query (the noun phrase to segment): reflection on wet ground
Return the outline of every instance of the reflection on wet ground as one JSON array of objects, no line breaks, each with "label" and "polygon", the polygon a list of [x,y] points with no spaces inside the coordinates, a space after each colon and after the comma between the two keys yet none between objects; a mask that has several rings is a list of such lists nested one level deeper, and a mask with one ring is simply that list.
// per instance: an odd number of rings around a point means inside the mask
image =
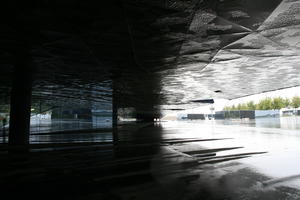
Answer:
[{"label": "reflection on wet ground", "polygon": [[[84,133],[50,137],[41,139],[52,143],[32,144],[30,153],[22,154],[9,154],[10,149],[5,146],[0,146],[0,161],[9,165],[0,165],[0,188],[7,192],[18,191],[26,196],[39,198],[50,191],[53,191],[44,198],[83,199],[186,199],[223,200],[227,199],[238,200],[263,200],[300,199],[300,170],[298,166],[300,162],[300,135],[298,129],[289,129],[247,126],[244,122],[235,122],[235,125],[228,125],[224,122],[210,121],[191,121],[187,122],[168,122],[152,124],[139,124],[124,126],[119,128],[120,140],[118,145],[112,145],[110,133]],[[74,137],[74,144],[63,144],[59,142],[69,140]],[[31,192],[34,187],[35,193]]]},{"label": "reflection on wet ground", "polygon": [[255,127],[266,128],[271,128],[290,129],[300,129],[300,116],[287,116],[283,117],[273,117],[259,118],[248,120],[239,120],[241,119],[233,120],[235,119],[229,120],[217,120],[214,122],[218,124],[231,125],[238,125]]},{"label": "reflection on wet ground", "polygon": [[81,119],[67,119],[69,120],[63,119],[59,120],[51,119],[43,119],[31,120],[31,124],[30,131],[32,133],[45,133],[61,131],[78,130],[90,129],[103,128],[110,128],[112,127],[112,123],[110,118],[103,118],[105,117],[101,118],[96,121]]},{"label": "reflection on wet ground", "polygon": [[82,142],[111,142],[112,140],[112,135],[111,131],[107,131],[105,132],[99,132],[83,133],[79,133],[71,134],[73,133],[59,134],[52,134],[34,135],[31,136],[30,139],[31,144],[38,143],[63,143]]},{"label": "reflection on wet ground", "polygon": [[[164,124],[164,130],[169,133],[177,137],[196,137],[217,138],[223,137],[234,138],[230,140],[209,141],[198,144],[194,143],[193,145],[183,144],[179,146],[173,147],[181,151],[185,151],[193,149],[198,149],[200,144],[201,148],[212,149],[220,147],[226,147],[243,146],[243,148],[239,148],[226,151],[217,152],[216,156],[228,156],[234,154],[240,154],[244,152],[268,152],[268,153],[245,158],[234,161],[235,165],[226,164],[216,165],[212,167],[210,165],[208,171],[212,171],[210,176],[216,177],[219,171],[221,173],[220,178],[233,176],[233,181],[245,178],[249,181],[257,181],[253,186],[254,189],[260,188],[260,190],[281,187],[290,187],[294,190],[300,188],[300,171],[299,167],[300,159],[300,137],[299,130],[288,130],[272,128],[261,128],[234,124],[236,126],[224,125],[214,121],[195,121],[193,122],[186,122],[182,123],[178,122]],[[255,177],[247,177],[250,174]],[[225,179],[230,182],[230,178]],[[264,180],[259,180],[263,178]]]},{"label": "reflection on wet ground", "polygon": [[[112,130],[112,124],[111,119],[107,118],[102,118],[94,122],[90,120],[79,119],[67,120],[39,119],[31,121],[30,132],[30,143],[52,143],[81,142],[98,142],[111,141],[112,139],[111,128]],[[6,126],[5,137],[3,137],[3,128],[0,132],[2,132],[0,135],[0,143],[8,143],[8,126]]]}]

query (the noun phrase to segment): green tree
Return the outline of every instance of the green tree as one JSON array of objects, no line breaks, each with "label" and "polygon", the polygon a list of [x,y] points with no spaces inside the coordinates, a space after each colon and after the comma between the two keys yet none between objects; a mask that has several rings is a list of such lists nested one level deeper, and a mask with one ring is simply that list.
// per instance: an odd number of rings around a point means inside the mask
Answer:
[{"label": "green tree", "polygon": [[300,97],[298,96],[294,96],[292,99],[291,106],[292,104],[292,107],[296,108],[300,107]]},{"label": "green tree", "polygon": [[236,110],[236,109],[235,105],[232,105],[231,109],[232,111]]},{"label": "green tree", "polygon": [[228,111],[245,110],[265,110],[280,109],[291,106],[295,108],[296,108],[300,107],[300,97],[298,96],[294,96],[291,100],[287,98],[283,99],[285,98],[280,97],[270,98],[268,97],[263,99],[256,104],[252,101],[245,103],[241,104],[241,103],[236,106],[234,105],[225,107],[224,110]]},{"label": "green tree", "polygon": [[253,101],[251,101],[247,103],[247,106],[248,110],[255,110],[256,108],[256,106]]},{"label": "green tree", "polygon": [[263,99],[258,103],[257,108],[259,110],[271,110],[273,108],[272,103],[272,99],[270,98],[267,98]]},{"label": "green tree", "polygon": [[230,106],[226,106],[226,108],[225,106],[223,110],[228,111],[232,110],[231,109],[231,107]]},{"label": "green tree", "polygon": [[292,104],[291,103],[290,99],[286,98],[284,100],[284,107],[288,107]]},{"label": "green tree", "polygon": [[277,98],[273,98],[272,103],[272,109],[280,109],[285,107],[285,100],[284,99],[280,97],[275,97]]},{"label": "green tree", "polygon": [[246,103],[242,103],[244,104],[241,104],[240,109],[241,110],[249,110],[249,109]]}]

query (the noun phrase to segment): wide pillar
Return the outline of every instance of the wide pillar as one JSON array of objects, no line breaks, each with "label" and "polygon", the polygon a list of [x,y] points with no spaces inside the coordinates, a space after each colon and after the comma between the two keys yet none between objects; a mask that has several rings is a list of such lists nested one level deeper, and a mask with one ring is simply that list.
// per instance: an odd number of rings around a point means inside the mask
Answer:
[{"label": "wide pillar", "polygon": [[144,111],[145,112],[138,112],[136,116],[137,120],[141,122],[153,122],[154,124],[154,120],[155,116],[153,112],[149,111],[148,112]]},{"label": "wide pillar", "polygon": [[28,57],[25,52],[24,54],[18,55],[16,59],[16,64],[14,70],[13,81],[11,93],[10,111],[9,134],[9,145],[29,145],[30,123],[31,107],[32,85],[32,68]]}]

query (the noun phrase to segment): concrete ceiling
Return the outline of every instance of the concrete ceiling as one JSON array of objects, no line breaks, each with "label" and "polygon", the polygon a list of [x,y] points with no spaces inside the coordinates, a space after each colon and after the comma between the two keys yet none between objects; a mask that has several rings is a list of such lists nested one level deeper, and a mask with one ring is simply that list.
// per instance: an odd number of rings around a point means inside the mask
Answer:
[{"label": "concrete ceiling", "polygon": [[34,76],[34,98],[61,104],[65,103],[96,102],[100,104],[108,104],[112,101],[113,91],[120,107],[135,107],[139,110],[164,109],[182,109],[199,106],[199,99],[226,98],[230,99],[272,90],[300,85],[300,56],[299,52],[300,42],[300,0],[169,0],[121,0],[101,2],[94,0],[81,1],[77,0],[32,1],[9,1],[1,3],[0,56],[1,60],[0,89],[2,102],[8,102],[12,73],[15,60],[14,52],[25,43],[35,69]]}]

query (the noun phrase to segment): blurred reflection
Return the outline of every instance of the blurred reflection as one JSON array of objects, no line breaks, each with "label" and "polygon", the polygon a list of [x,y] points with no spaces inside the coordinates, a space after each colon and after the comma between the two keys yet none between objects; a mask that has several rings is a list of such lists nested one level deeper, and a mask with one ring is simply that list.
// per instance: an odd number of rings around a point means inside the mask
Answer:
[{"label": "blurred reflection", "polygon": [[[211,149],[216,148],[236,147],[241,146],[245,148],[219,152],[218,151],[217,156],[227,155],[248,152],[268,152],[268,153],[239,160],[239,162],[245,165],[244,167],[273,178],[281,178],[300,174],[300,168],[298,167],[300,162],[300,151],[299,116],[295,117],[271,118],[265,119],[261,119],[254,121],[215,121],[211,120],[187,121],[176,121],[164,123],[163,122],[164,134],[165,139],[170,138],[233,138],[227,140],[211,141],[188,144],[182,144],[175,147],[181,151],[188,151],[205,148]],[[285,184],[292,185],[298,188],[300,187],[300,179],[294,179],[290,181],[286,181]]]}]

